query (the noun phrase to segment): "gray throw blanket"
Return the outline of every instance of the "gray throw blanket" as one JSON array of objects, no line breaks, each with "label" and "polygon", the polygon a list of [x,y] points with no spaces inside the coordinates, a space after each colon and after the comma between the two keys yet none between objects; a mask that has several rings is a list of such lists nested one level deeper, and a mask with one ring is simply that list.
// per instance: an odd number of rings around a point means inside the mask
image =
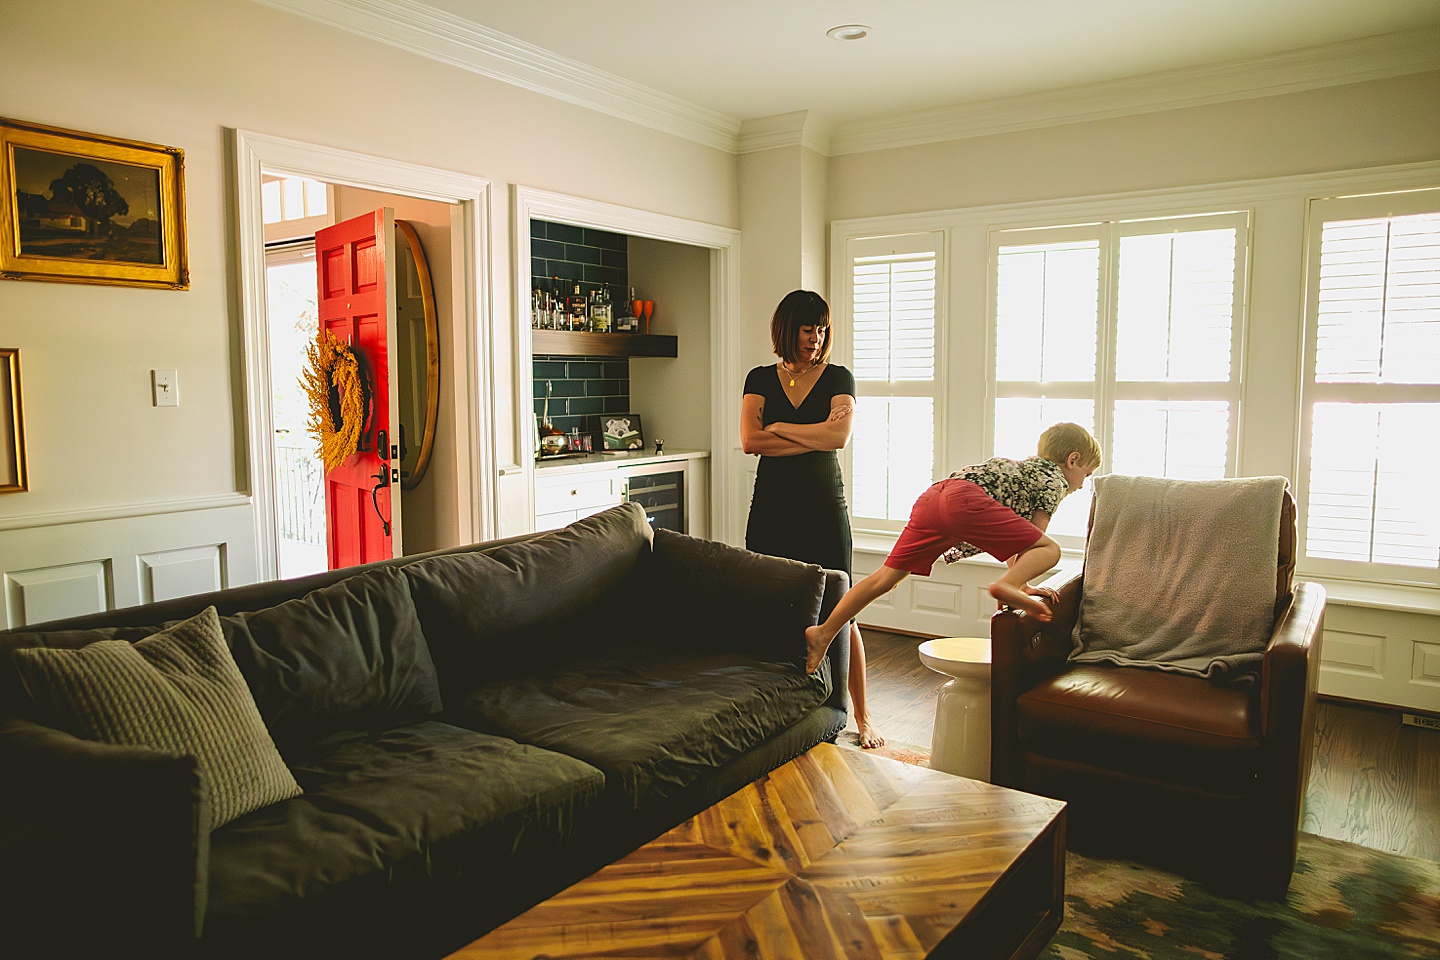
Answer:
[{"label": "gray throw blanket", "polygon": [[1285,477],[1264,477],[1198,481],[1119,475],[1096,477],[1094,514],[1086,550],[1083,590],[1070,660],[1155,668],[1211,678],[1228,676],[1259,664],[1273,627],[1280,519]]}]

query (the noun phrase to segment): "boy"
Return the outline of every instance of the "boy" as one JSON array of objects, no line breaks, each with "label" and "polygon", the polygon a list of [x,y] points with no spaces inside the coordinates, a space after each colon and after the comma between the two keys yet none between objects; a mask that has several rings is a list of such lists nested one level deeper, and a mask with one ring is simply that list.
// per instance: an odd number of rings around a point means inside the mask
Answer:
[{"label": "boy", "polygon": [[987,589],[999,602],[1027,611],[1043,622],[1052,619],[1050,608],[1036,597],[1054,598],[1054,591],[1030,586],[1029,580],[1054,566],[1062,556],[1059,546],[1044,533],[1057,504],[1067,495],[1078,490],[1101,462],[1100,445],[1088,431],[1075,423],[1059,423],[1047,429],[1039,439],[1037,455],[1022,462],[999,457],[962,469],[931,485],[913,505],[911,517],[883,566],[850,588],[823,623],[806,629],[806,673],[817,670],[834,635],[869,604],[892,589],[911,573],[927,576],[936,559],[943,555],[948,563],[984,551],[1007,563],[1009,570]]}]

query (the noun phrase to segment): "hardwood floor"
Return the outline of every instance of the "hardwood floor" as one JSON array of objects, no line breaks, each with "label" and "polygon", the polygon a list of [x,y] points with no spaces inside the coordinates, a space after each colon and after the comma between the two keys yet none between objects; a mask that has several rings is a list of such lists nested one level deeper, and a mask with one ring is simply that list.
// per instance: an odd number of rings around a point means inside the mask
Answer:
[{"label": "hardwood floor", "polygon": [[[1440,862],[1440,732],[1402,725],[1400,712],[1330,700],[1319,701],[1315,744],[1302,829],[1317,835],[1352,842],[1384,851]],[[874,628],[863,628],[868,664],[867,689],[871,712],[880,730],[891,744],[908,744],[928,750],[931,742],[937,693],[947,678],[928,669],[920,662],[915,649],[923,638],[896,634]]]}]

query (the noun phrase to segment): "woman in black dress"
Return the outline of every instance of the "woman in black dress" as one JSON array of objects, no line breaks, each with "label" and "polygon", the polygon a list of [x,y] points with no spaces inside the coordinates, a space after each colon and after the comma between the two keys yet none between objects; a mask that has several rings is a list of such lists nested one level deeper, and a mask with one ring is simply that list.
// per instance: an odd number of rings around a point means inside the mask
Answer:
[{"label": "woman in black dress", "polygon": [[[746,535],[746,547],[753,551],[846,571],[853,581],[851,531],[838,454],[849,440],[854,419],[855,389],[853,374],[843,366],[828,363],[830,310],[818,293],[798,289],[785,296],[775,310],[771,324],[772,347],[781,362],[752,369],[745,381],[741,425],[742,447],[745,453],[760,455]],[[885,742],[869,720],[865,692],[865,655],[859,627],[850,623],[849,690],[861,747],[874,748]]]}]

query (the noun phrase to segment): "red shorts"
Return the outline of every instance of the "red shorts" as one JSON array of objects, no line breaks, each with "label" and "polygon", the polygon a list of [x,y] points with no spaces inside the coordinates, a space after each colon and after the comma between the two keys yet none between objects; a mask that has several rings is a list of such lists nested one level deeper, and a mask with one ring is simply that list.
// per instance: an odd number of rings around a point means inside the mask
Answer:
[{"label": "red shorts", "polygon": [[962,542],[968,543],[1003,561],[1034,545],[1044,534],[1037,526],[994,499],[973,481],[951,478],[934,483],[915,501],[910,518],[885,562],[886,566],[927,577],[935,562],[944,552]]}]

